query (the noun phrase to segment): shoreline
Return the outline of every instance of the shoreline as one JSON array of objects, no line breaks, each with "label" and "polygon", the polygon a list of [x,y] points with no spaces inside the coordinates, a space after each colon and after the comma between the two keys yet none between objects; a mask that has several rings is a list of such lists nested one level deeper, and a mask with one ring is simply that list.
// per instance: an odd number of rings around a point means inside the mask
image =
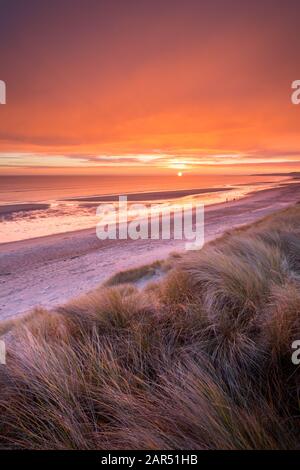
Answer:
[{"label": "shoreline", "polygon": [[48,203],[17,203],[13,204],[6,204],[0,205],[0,217],[4,215],[10,215],[17,212],[27,212],[31,211],[48,209],[51,205]]},{"label": "shoreline", "polygon": [[[12,245],[18,246],[20,244],[25,244],[35,241],[49,240],[64,237],[65,235],[69,235],[73,234],[74,236],[82,234],[87,234],[95,232],[95,226],[91,227],[84,228],[62,232],[54,233],[46,235],[18,240],[0,243],[0,256],[1,254],[2,248],[6,248]],[[239,201],[243,201],[250,197],[259,193],[263,193],[267,191],[273,191],[281,188],[281,182],[278,182],[278,186],[270,188],[252,190],[244,196],[238,199],[234,200],[218,202],[207,204],[205,210],[206,212],[214,208],[218,208],[219,206],[230,207],[230,205]],[[236,188],[228,188],[224,189],[219,189],[212,192],[222,192],[234,190]],[[66,199],[63,201],[73,201],[80,202],[80,199],[75,198],[73,199]],[[143,193],[129,193],[124,195],[126,196],[139,194]],[[196,192],[191,195],[206,194],[205,190],[205,193]],[[164,194],[166,191],[158,191],[154,193]],[[185,190],[176,190],[176,193],[181,193],[181,191],[187,191]],[[286,185],[290,185],[292,183],[286,183]],[[200,190],[190,190],[193,191],[202,191]],[[207,194],[210,194],[208,190]],[[112,197],[113,195],[106,197]],[[180,196],[178,194],[178,199]],[[158,199],[154,200],[157,201]],[[131,202],[130,200],[127,201]]]},{"label": "shoreline", "polygon": [[[0,232],[1,230],[1,222],[9,224],[4,226],[2,236],[0,239],[0,246],[25,240],[32,240],[44,237],[69,233],[73,233],[85,230],[94,229],[96,224],[96,209],[94,214],[83,214],[83,223],[81,218],[80,211],[86,209],[90,210],[99,205],[107,203],[112,204],[119,202],[119,195],[112,194],[110,195],[69,198],[65,200],[55,200],[59,207],[56,217],[46,211],[52,207],[51,202],[45,203],[6,204],[0,207]],[[228,187],[224,187],[192,189],[165,190],[146,192],[137,192],[123,194],[127,198],[126,203],[130,204],[135,202],[146,205],[150,204],[161,203],[172,205],[190,198],[195,198],[203,197],[203,204],[207,205],[211,205],[245,197],[253,191],[254,186],[248,187],[246,191],[241,190],[240,194],[234,194],[240,188],[233,186]],[[45,223],[33,225],[23,225],[27,228],[22,233],[22,225],[23,215],[27,212],[36,210],[45,211],[45,218],[41,213],[41,218]],[[22,213],[20,221],[13,218],[17,215],[17,211]],[[71,204],[76,206],[75,211],[66,206]],[[213,200],[207,200],[214,194],[219,195]],[[223,194],[222,200],[217,202],[220,198],[219,194]],[[33,217],[30,215],[29,220]],[[76,224],[73,220],[77,220]]]},{"label": "shoreline", "polygon": [[[0,320],[26,312],[37,306],[52,308],[97,287],[115,273],[153,262],[166,257],[172,252],[184,250],[184,240],[109,240],[101,241],[96,238],[95,227],[71,232],[50,235],[37,238],[5,243],[0,246],[0,285],[1,291]],[[220,236],[226,231],[239,226],[253,222],[264,216],[300,201],[300,183],[255,191],[238,200],[213,204],[205,208],[205,243]]]}]

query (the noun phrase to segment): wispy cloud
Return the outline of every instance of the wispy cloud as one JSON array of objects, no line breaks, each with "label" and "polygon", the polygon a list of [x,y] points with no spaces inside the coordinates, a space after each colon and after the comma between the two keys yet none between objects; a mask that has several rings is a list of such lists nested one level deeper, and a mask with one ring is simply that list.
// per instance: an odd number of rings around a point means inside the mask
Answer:
[{"label": "wispy cloud", "polygon": [[189,170],[198,169],[202,166],[225,166],[247,164],[251,165],[269,163],[285,163],[298,162],[300,158],[300,151],[276,150],[272,151],[262,149],[254,150],[244,153],[230,150],[226,152],[216,149],[189,149],[185,150],[181,148],[179,152],[168,152],[160,153],[157,149],[153,153],[145,154],[129,154],[120,155],[71,153],[63,155],[56,154],[24,153],[0,153],[0,167],[37,167],[41,168],[62,167],[86,168],[90,167],[119,168],[137,167],[144,168],[184,169]]}]

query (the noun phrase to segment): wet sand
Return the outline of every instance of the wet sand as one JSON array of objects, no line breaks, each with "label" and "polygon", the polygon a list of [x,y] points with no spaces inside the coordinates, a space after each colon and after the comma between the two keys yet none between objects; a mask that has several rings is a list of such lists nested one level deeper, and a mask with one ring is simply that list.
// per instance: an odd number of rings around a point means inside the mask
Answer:
[{"label": "wet sand", "polygon": [[[100,241],[96,236],[95,228],[73,232],[54,235],[0,245],[0,318],[5,318],[28,311],[36,306],[44,306],[50,308],[63,303],[76,296],[96,287],[116,272],[128,269],[166,257],[170,252],[183,250],[185,241],[179,240],[112,240]],[[208,206],[205,211],[205,240],[208,241],[222,235],[225,231],[238,226],[252,222],[266,215],[300,201],[300,183],[296,183],[277,188],[258,191],[239,200]]]}]

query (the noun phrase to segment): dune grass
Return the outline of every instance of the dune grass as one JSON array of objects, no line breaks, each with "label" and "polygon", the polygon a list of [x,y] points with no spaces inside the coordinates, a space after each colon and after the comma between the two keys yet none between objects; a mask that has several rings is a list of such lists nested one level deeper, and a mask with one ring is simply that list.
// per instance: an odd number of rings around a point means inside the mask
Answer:
[{"label": "dune grass", "polygon": [[292,449],[299,448],[300,427],[299,423],[300,371],[291,361],[291,343],[300,337],[300,207],[296,206],[268,217],[252,225],[238,229],[207,245],[200,252],[189,252],[172,260],[172,266],[162,280],[150,284],[142,291],[127,282],[136,280],[136,273],[114,279],[113,285],[126,280],[127,284],[104,286],[51,312],[39,308],[21,321],[0,326],[2,334],[10,330],[7,340],[7,366],[0,366],[0,448],[5,449]]},{"label": "dune grass", "polygon": [[151,264],[142,266],[119,272],[110,277],[105,283],[106,287],[129,283],[135,283],[140,281],[144,279],[149,279],[159,273],[163,266],[163,263],[160,261],[156,261]]},{"label": "dune grass", "polygon": [[107,287],[115,286],[123,284],[132,283],[138,285],[146,281],[145,283],[153,278],[159,277],[167,272],[172,268],[173,268],[177,260],[181,258],[182,254],[175,252],[171,252],[169,257],[164,260],[157,260],[150,264],[139,266],[131,269],[118,272],[111,276],[103,285]]}]

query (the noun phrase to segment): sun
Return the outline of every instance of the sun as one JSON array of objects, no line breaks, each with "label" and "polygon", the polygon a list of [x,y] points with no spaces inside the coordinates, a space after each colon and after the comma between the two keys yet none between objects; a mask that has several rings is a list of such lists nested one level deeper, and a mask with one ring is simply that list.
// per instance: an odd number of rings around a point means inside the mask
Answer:
[{"label": "sun", "polygon": [[183,174],[180,170],[177,174],[177,176],[181,177]]}]

